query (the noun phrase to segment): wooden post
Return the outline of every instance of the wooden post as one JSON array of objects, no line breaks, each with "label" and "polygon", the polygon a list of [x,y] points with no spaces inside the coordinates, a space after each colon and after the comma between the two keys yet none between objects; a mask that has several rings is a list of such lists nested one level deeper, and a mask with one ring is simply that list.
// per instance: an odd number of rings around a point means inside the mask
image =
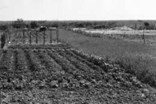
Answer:
[{"label": "wooden post", "polygon": [[7,30],[6,35],[6,41],[8,44],[9,40],[9,35]]},{"label": "wooden post", "polygon": [[29,33],[29,43],[31,44],[32,43],[31,36],[31,30]]},{"label": "wooden post", "polygon": [[17,40],[18,36],[17,38],[18,34],[16,30],[15,37],[14,36],[15,40],[15,44],[17,44]]},{"label": "wooden post", "polygon": [[8,38],[7,35],[7,31],[4,32],[5,36],[5,41],[6,43]]},{"label": "wooden post", "polygon": [[38,35],[37,30],[35,36],[36,34],[36,44],[38,44]]},{"label": "wooden post", "polygon": [[7,32],[4,32],[5,37],[4,35],[5,38],[4,39],[4,46],[6,44],[7,40]]},{"label": "wooden post", "polygon": [[144,28],[142,38],[144,42],[145,45],[145,30]]},{"label": "wooden post", "polygon": [[25,42],[25,31],[23,29],[22,33],[23,31],[23,39],[22,37],[23,41],[23,45]]},{"label": "wooden post", "polygon": [[58,27],[56,31],[57,39],[57,44],[59,41],[59,31]]},{"label": "wooden post", "polygon": [[45,30],[43,33],[43,44],[45,44]]},{"label": "wooden post", "polygon": [[11,34],[12,33],[8,32],[9,39],[9,43],[11,40]]},{"label": "wooden post", "polygon": [[50,29],[50,43],[52,43],[52,29]]}]

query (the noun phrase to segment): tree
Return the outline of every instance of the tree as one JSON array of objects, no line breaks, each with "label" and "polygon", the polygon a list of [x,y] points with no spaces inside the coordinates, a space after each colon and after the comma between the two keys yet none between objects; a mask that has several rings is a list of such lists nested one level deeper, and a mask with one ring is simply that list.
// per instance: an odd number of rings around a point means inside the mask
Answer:
[{"label": "tree", "polygon": [[149,25],[149,23],[148,22],[144,22],[144,24],[147,28]]},{"label": "tree", "polygon": [[117,26],[117,24],[114,20],[113,22],[107,22],[106,24],[106,28],[112,28]]},{"label": "tree", "polygon": [[38,27],[38,26],[37,22],[33,21],[30,23],[30,27],[33,28],[33,29]]},{"label": "tree", "polygon": [[23,20],[24,19],[17,19],[17,21],[14,21],[12,24],[13,27],[16,28],[25,28],[26,26],[26,25]]},{"label": "tree", "polygon": [[150,25],[148,22],[144,22],[144,25],[145,29],[149,29]]},{"label": "tree", "polygon": [[0,25],[0,30],[3,30],[4,31],[8,29],[8,26],[6,25]]}]

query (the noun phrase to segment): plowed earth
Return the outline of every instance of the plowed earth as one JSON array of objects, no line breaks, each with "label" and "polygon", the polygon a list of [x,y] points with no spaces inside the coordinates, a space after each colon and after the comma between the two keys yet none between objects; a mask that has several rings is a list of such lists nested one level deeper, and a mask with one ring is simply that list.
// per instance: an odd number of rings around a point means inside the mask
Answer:
[{"label": "plowed earth", "polygon": [[131,74],[125,73],[124,69],[120,68],[118,65],[114,65],[106,63],[102,59],[95,56],[84,54],[84,53],[62,44],[58,45],[46,45],[48,46],[36,45],[11,46],[6,50],[0,51],[0,87],[1,91],[0,95],[2,104],[36,104],[98,104],[156,104],[156,94],[152,88],[142,83],[133,76]]}]

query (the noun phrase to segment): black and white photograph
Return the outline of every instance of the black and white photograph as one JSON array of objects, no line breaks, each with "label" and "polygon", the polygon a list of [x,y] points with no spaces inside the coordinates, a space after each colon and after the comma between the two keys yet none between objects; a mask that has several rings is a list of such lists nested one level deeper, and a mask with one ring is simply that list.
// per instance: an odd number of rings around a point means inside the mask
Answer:
[{"label": "black and white photograph", "polygon": [[156,0],[0,0],[0,104],[156,104],[156,12]]}]

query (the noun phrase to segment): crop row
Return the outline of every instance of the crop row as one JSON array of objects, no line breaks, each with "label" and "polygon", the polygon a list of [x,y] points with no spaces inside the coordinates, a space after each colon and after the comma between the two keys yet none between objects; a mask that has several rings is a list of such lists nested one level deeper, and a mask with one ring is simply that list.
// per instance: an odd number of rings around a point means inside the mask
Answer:
[{"label": "crop row", "polygon": [[[3,51],[3,52],[0,65],[1,77],[1,82],[0,80],[1,85],[0,89],[16,89],[31,88],[36,87],[34,88],[40,87],[38,88],[53,87],[59,87],[71,88],[76,87],[74,86],[80,87],[80,81],[80,80],[87,79],[86,80],[90,79],[86,77],[90,75],[89,74],[85,76],[83,75],[84,71],[79,70],[79,69],[68,60],[62,56],[50,49],[44,50],[39,50],[21,49],[10,49],[12,50]],[[85,81],[81,81],[83,84],[84,82]],[[84,73],[87,74],[87,71]]]},{"label": "crop row", "polygon": [[[70,48],[64,47],[63,49],[63,45],[60,45],[51,47],[47,45],[46,47],[40,46],[26,46],[26,47],[17,45],[19,46],[13,46],[8,49],[9,50],[1,51],[0,66],[0,74],[1,78],[0,82],[1,84],[0,88],[3,89],[19,89],[44,88],[75,88],[85,88],[102,86],[107,84],[108,83],[113,83],[116,81],[124,83],[128,80],[124,80],[129,78],[129,84],[128,82],[126,86],[130,86],[134,83],[133,79],[134,79],[131,75],[127,74],[124,73],[124,70],[116,66],[113,66],[104,62],[102,59],[94,57],[90,55],[86,55],[79,51]],[[135,82],[136,86],[139,86],[139,82]]]}]

